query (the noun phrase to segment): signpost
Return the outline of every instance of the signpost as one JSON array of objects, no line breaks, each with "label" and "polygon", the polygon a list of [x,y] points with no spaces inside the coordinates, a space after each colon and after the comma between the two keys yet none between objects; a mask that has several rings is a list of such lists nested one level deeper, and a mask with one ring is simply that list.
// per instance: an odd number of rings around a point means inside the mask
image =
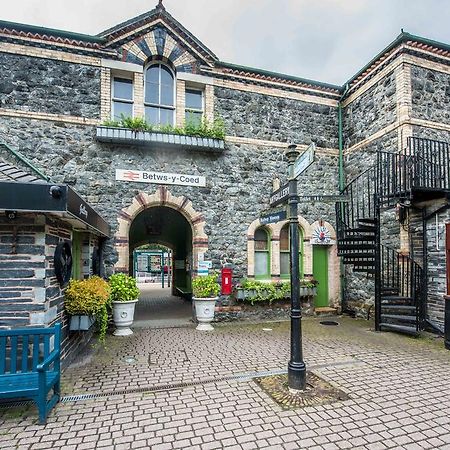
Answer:
[{"label": "signpost", "polygon": [[273,207],[277,206],[281,204],[285,203],[288,198],[289,192],[289,183],[287,183],[271,194],[269,202],[270,206]]},{"label": "signpost", "polygon": [[265,214],[260,217],[260,221],[261,225],[265,225],[273,223],[276,223],[286,219],[287,215],[285,210]]},{"label": "signpost", "polygon": [[313,163],[315,155],[315,144],[311,143],[308,147],[305,152],[298,156],[293,164],[293,178],[296,178],[302,173]]},{"label": "signpost", "polygon": [[304,390],[306,386],[306,367],[303,360],[301,320],[302,316],[300,298],[299,261],[298,255],[299,251],[299,232],[298,213],[297,176],[306,169],[305,163],[301,163],[296,167],[300,167],[300,171],[296,175],[294,167],[299,158],[296,149],[296,145],[290,145],[286,154],[288,158],[289,170],[289,191],[288,198],[289,220],[290,256],[290,274],[291,296],[291,353],[290,360],[288,364],[288,384],[290,389],[294,391]]},{"label": "signpost", "polygon": [[299,200],[314,202],[314,201],[321,202],[329,202],[333,203],[340,202],[348,202],[350,201],[349,196],[345,195],[310,195],[308,196],[299,196]]}]

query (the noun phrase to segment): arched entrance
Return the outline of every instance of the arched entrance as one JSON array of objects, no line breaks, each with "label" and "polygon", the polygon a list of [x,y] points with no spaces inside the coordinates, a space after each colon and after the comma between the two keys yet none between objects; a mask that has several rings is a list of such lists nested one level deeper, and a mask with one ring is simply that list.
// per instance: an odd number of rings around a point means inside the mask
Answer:
[{"label": "arched entrance", "polygon": [[134,250],[146,244],[156,244],[163,245],[171,249],[173,262],[170,272],[172,275],[171,285],[175,294],[176,288],[189,292],[191,285],[192,261],[192,230],[190,225],[186,218],[178,211],[165,206],[156,206],[144,210],[138,214],[131,224],[129,232],[129,265],[130,271],[132,274],[133,262],[133,254]]},{"label": "arched entrance", "polygon": [[[115,246],[118,256],[118,260],[115,266],[115,272],[133,273],[133,251],[143,245],[150,245],[158,244],[171,249],[171,290],[162,292],[150,292],[148,286],[140,285],[141,289],[143,302],[139,302],[136,311],[136,322],[142,321],[138,315],[142,314],[146,317],[164,319],[167,323],[171,318],[175,319],[179,318],[179,307],[183,307],[185,312],[189,311],[190,317],[190,303],[186,306],[179,297],[175,297],[170,294],[180,295],[190,291],[191,279],[195,274],[198,264],[207,248],[207,238],[204,232],[205,222],[203,216],[194,210],[190,201],[185,197],[175,197],[164,187],[159,187],[153,195],[141,192],[134,198],[130,206],[121,210],[118,216],[119,225],[115,238]],[[157,316],[163,309],[166,313],[165,317]]]}]

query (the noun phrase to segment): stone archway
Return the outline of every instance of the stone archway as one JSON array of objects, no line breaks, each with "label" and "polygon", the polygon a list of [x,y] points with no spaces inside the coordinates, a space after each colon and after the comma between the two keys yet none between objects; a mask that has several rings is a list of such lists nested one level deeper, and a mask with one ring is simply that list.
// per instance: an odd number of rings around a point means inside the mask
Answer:
[{"label": "stone archway", "polygon": [[115,237],[115,246],[118,256],[118,260],[114,266],[115,272],[129,273],[129,234],[131,225],[134,219],[143,211],[149,208],[162,206],[174,209],[183,215],[190,225],[192,231],[193,255],[193,272],[195,275],[199,259],[199,255],[206,252],[208,248],[208,238],[205,233],[205,220],[202,214],[195,211],[190,200],[184,196],[179,197],[173,196],[165,186],[159,186],[154,194],[148,194],[144,192],[139,192],[133,199],[130,205],[122,209],[118,214],[118,227]]}]

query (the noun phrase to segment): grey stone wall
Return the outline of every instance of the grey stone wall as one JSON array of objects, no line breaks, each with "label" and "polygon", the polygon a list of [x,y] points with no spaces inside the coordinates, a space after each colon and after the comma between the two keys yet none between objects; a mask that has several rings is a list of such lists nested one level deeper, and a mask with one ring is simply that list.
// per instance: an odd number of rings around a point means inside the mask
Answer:
[{"label": "grey stone wall", "polygon": [[[172,150],[117,146],[98,143],[93,138],[95,131],[94,127],[74,126],[60,126],[46,122],[8,118],[2,118],[0,122],[0,137],[18,149],[38,167],[45,171],[56,182],[69,183],[108,220],[114,233],[117,226],[117,215],[121,209],[130,205],[135,195],[140,191],[155,193],[157,185],[115,181],[115,169],[119,168],[204,175],[208,185],[204,188],[180,186],[168,186],[169,191],[176,196],[185,196],[191,200],[195,210],[204,215],[206,222],[205,230],[209,238],[209,251],[205,258],[212,260],[215,267],[228,263],[234,264],[236,276],[245,276],[247,268],[247,228],[267,207],[274,177],[288,172],[283,150],[256,146],[227,144],[223,154],[210,153],[178,149]],[[336,192],[337,180],[337,157],[318,156],[316,163],[307,170],[301,181],[300,194]],[[300,211],[310,223],[321,218],[334,224],[334,204],[317,204],[300,205]],[[110,241],[106,250],[106,263],[110,269],[117,259]],[[43,133],[46,137],[44,144],[41,137]]]},{"label": "grey stone wall", "polygon": [[4,108],[63,115],[68,115],[89,118],[100,118],[100,68],[65,62],[4,53],[0,53],[0,107]]},{"label": "grey stone wall", "polygon": [[343,129],[345,137],[345,147],[347,148],[367,138],[376,132],[392,123],[396,121],[396,89],[394,72],[393,71],[344,108],[343,113]]},{"label": "grey stone wall", "polygon": [[8,220],[3,213],[0,218],[0,327],[13,327],[28,326],[34,323],[34,316],[45,314],[45,302],[46,298],[45,281],[45,263],[44,259],[45,243],[45,221],[43,217],[21,214],[14,220]]},{"label": "grey stone wall", "polygon": [[412,117],[441,123],[450,124],[450,74],[446,74],[421,67],[413,66],[411,68],[412,94]]},{"label": "grey stone wall", "polygon": [[224,119],[228,135],[233,135],[257,139],[287,142],[306,143],[315,142],[319,147],[337,148],[338,133],[337,108],[290,99],[261,94],[215,87],[215,111]]},{"label": "grey stone wall", "polygon": [[[376,164],[376,157],[377,151],[390,152],[395,152],[398,150],[397,143],[398,138],[396,132],[391,132],[378,139],[377,139],[361,149],[356,150],[344,156],[344,168],[347,184],[355,178],[361,173],[367,169],[368,169]],[[345,140],[345,147],[348,147],[347,142],[349,141]]]},{"label": "grey stone wall", "polygon": [[427,222],[426,228],[427,242],[428,282],[427,289],[428,287],[427,308],[427,318],[432,321],[444,326],[444,301],[443,296],[446,292],[446,277],[445,234],[445,224],[450,222],[450,211],[447,210],[437,215],[437,222],[435,217],[430,218]]}]

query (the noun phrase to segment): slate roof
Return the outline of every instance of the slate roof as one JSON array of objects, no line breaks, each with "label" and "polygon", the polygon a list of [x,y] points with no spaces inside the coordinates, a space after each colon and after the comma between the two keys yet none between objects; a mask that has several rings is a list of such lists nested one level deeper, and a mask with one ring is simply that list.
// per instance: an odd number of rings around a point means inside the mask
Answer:
[{"label": "slate roof", "polygon": [[46,181],[31,174],[7,162],[2,158],[0,158],[0,181],[15,182],[40,183],[46,183]]}]

